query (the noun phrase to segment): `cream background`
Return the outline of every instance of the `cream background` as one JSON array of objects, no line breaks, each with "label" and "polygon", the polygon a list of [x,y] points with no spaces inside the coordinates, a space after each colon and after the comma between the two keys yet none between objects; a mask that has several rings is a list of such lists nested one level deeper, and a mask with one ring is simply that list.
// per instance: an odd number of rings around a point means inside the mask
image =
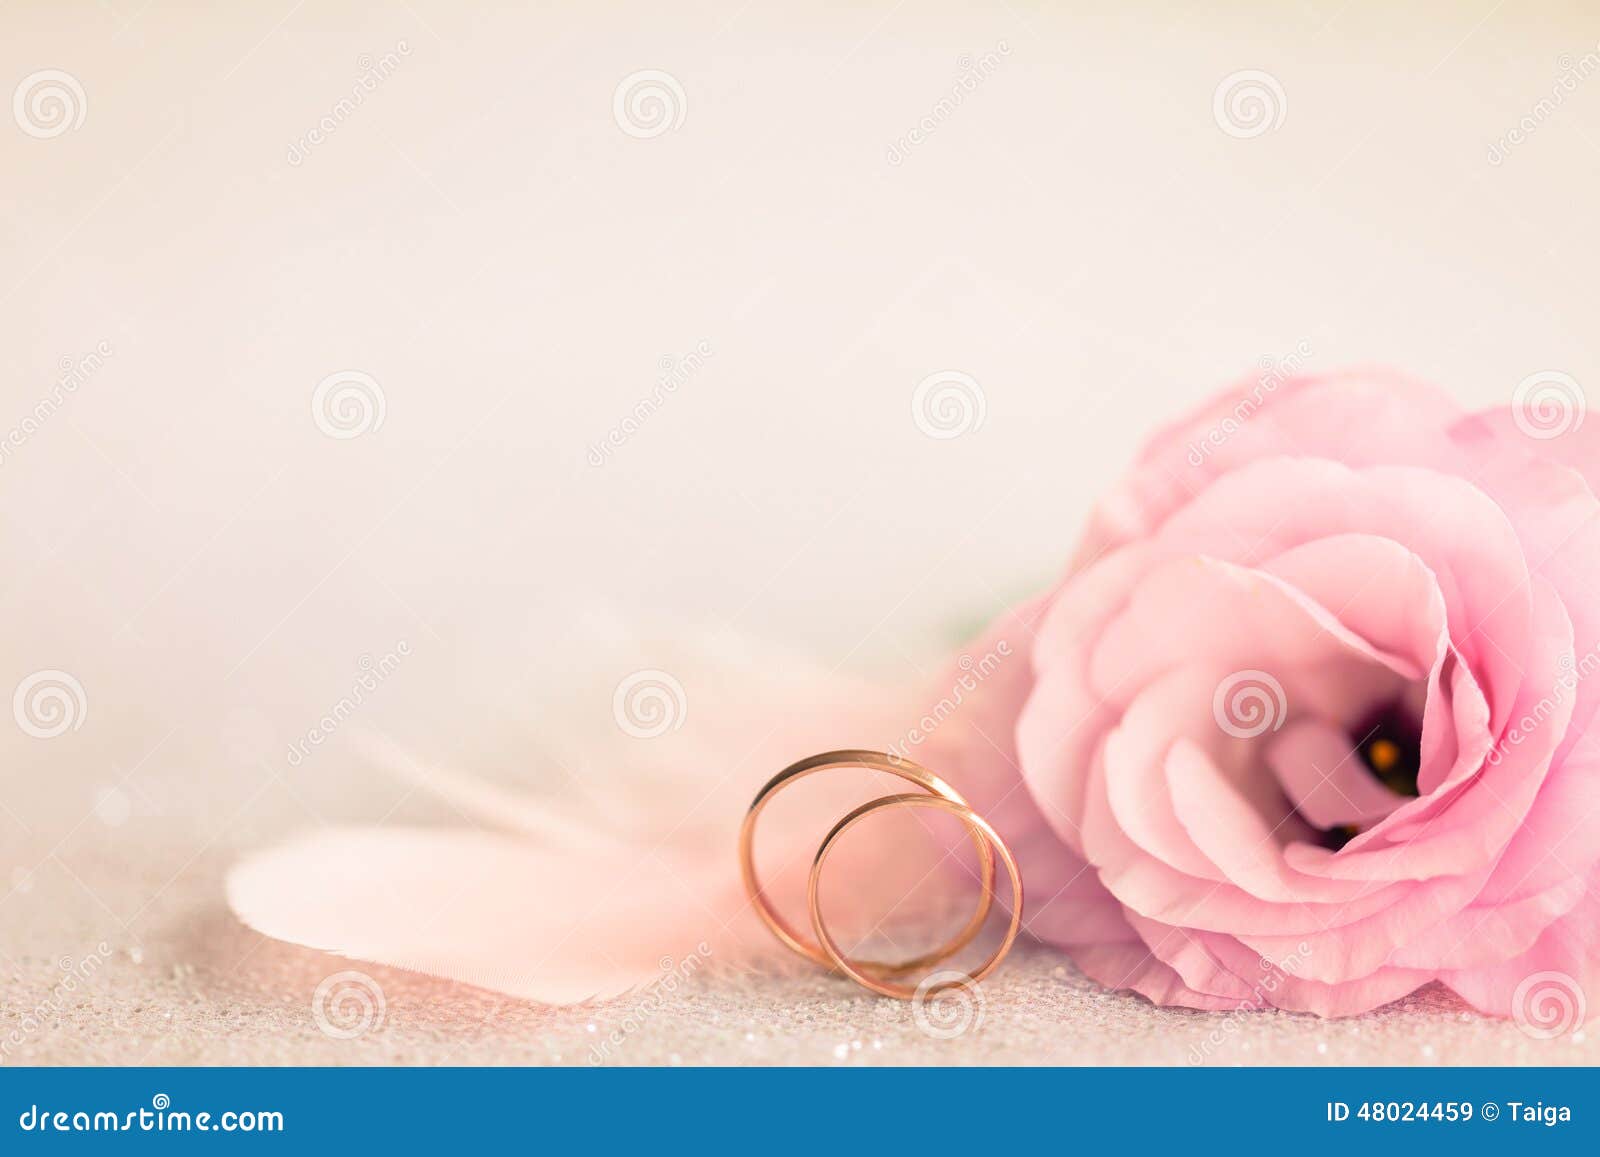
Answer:
[{"label": "cream background", "polygon": [[[336,962],[253,937],[225,914],[218,881],[235,854],[317,821],[443,817],[332,747],[291,768],[285,748],[346,691],[362,657],[413,648],[362,719],[453,760],[533,777],[502,736],[555,726],[529,689],[577,668],[574,605],[775,637],[841,669],[913,680],[953,634],[1059,571],[1089,502],[1149,429],[1201,395],[1305,341],[1311,367],[1384,362],[1447,385],[1470,405],[1503,404],[1523,376],[1549,368],[1600,381],[1595,334],[1600,81],[1591,77],[1497,167],[1486,154],[1600,38],[1600,20],[1579,4],[937,4],[456,5],[73,3],[11,2],[0,9],[0,96],[40,68],[70,71],[87,96],[81,128],[39,141],[0,115],[0,431],[32,412],[67,360],[109,343],[106,364],[0,465],[2,688],[42,668],[71,671],[88,697],[82,727],[50,741],[0,726],[0,1029],[49,995],[58,959],[112,944],[116,963],[16,1053],[32,1061],[570,1060],[582,1050],[588,1013],[550,1013],[383,970],[387,1026],[358,1042],[328,1041],[310,1023],[309,992]],[[1025,957],[998,987],[981,1032],[938,1043],[845,988],[804,976],[702,994],[641,1034],[628,1060],[821,1060],[862,1033],[894,1038],[885,1060],[1177,1061],[1204,1019],[1090,991],[1050,958]],[[1252,1019],[1233,1061],[1595,1059],[1593,1041],[1530,1042],[1511,1026],[1459,1020],[1454,1002],[1433,993],[1355,1029],[1282,1016]],[[910,418],[916,382],[945,368],[973,374],[988,401],[984,427],[952,441],[925,438]],[[376,377],[388,407],[382,429],[348,441],[324,436],[309,408],[318,381],[345,368]],[[1237,69],[1271,71],[1288,98],[1281,127],[1245,141],[1218,130],[1212,91]],[[648,141],[618,130],[612,91],[641,68],[670,71],[687,95],[682,126]],[[706,342],[713,355],[601,469],[586,452],[652,390],[659,361]],[[957,81],[959,62],[1005,43],[1000,67],[899,166],[885,154]],[[287,149],[352,89],[361,64],[405,42],[398,68],[298,166]],[[772,1024],[783,1008],[782,1037],[744,1053],[744,1021]]]}]

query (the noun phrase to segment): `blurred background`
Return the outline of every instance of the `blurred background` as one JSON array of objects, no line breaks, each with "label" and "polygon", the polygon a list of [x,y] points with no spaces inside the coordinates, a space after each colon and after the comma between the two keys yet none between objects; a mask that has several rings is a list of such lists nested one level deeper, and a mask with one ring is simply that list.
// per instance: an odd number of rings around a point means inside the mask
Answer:
[{"label": "blurred background", "polygon": [[[581,741],[589,724],[613,736],[612,691],[669,636],[738,649],[759,638],[844,677],[915,683],[953,640],[1062,570],[1090,503],[1154,427],[1223,385],[1275,372],[1385,363],[1448,388],[1470,407],[1504,404],[1531,373],[1600,381],[1594,268],[1600,255],[1600,16],[1581,3],[1042,4],[1037,2],[548,4],[522,9],[423,0],[340,4],[9,1],[0,11],[0,246],[0,525],[6,538],[0,689],[16,694],[0,740],[0,982],[11,1017],[53,991],[61,962],[108,946],[119,966],[15,1050],[33,1059],[164,1061],[324,1055],[303,1005],[328,964],[245,932],[226,913],[219,880],[234,856],[311,824],[433,816],[428,803],[351,754],[342,704],[359,684],[358,720],[432,755],[563,795],[613,771]],[[381,1059],[421,1059],[465,1030],[398,1018]],[[457,1059],[550,1059],[563,1049],[524,1025]],[[562,775],[525,755],[532,739],[563,751]]]}]

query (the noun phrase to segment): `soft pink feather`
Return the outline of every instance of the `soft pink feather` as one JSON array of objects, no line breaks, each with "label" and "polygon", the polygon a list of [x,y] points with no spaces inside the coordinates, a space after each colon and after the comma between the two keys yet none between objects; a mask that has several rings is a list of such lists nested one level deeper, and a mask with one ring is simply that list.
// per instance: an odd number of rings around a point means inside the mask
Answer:
[{"label": "soft pink feather", "polygon": [[[892,744],[891,722],[907,718],[886,692],[786,655],[702,638],[694,645],[653,643],[649,656],[598,644],[587,649],[608,678],[552,690],[542,713],[553,719],[587,719],[564,734],[552,759],[569,770],[581,751],[582,777],[577,803],[558,803],[422,758],[395,741],[368,734],[353,745],[356,753],[448,804],[455,816],[493,828],[341,827],[305,834],[243,860],[227,876],[227,900],[242,921],[269,936],[365,961],[397,966],[554,1004],[614,996],[661,976],[662,964],[694,956],[718,969],[766,967],[789,959],[749,910],[737,871],[736,832],[754,790],[781,766],[821,749]],[[864,789],[862,777],[840,773],[841,783],[799,786],[762,818],[760,863],[772,893],[798,923],[805,919],[800,889],[821,834],[854,802],[884,792]],[[610,673],[646,666],[670,667],[686,688],[688,708],[682,728],[648,740],[624,734],[611,719]],[[831,918],[853,898],[863,907],[910,891],[929,866],[928,852],[901,860],[882,839],[847,841],[830,865],[830,879],[871,880],[871,889],[830,889]]]}]

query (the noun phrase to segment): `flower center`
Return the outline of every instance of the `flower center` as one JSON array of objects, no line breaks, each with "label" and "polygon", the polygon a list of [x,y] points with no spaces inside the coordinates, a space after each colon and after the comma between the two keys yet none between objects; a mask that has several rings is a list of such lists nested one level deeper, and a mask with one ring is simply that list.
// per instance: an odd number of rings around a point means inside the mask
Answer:
[{"label": "flower center", "polygon": [[1420,768],[1420,737],[1409,727],[1402,729],[1385,721],[1378,724],[1361,746],[1358,752],[1368,769],[1385,787],[1399,795],[1413,798],[1419,794],[1418,779]]},{"label": "flower center", "polygon": [[[1403,797],[1419,796],[1418,780],[1420,769],[1420,729],[1399,709],[1391,707],[1368,720],[1355,734],[1363,736],[1355,751],[1371,775],[1392,792]],[[1336,852],[1360,832],[1354,823],[1326,829],[1322,834],[1322,845]]]}]

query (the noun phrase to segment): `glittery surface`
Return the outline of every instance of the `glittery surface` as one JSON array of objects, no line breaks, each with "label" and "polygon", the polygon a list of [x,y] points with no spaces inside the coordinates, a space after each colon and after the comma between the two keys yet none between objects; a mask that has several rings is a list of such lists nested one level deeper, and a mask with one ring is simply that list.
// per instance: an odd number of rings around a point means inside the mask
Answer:
[{"label": "glittery surface", "polygon": [[[222,902],[219,880],[232,853],[220,847],[137,862],[102,839],[94,854],[45,861],[0,908],[4,923],[0,1057],[6,1064],[390,1064],[639,1065],[1122,1064],[1592,1064],[1600,1062],[1600,1040],[1581,1031],[1552,1040],[1533,1039],[1511,1023],[1478,1016],[1442,989],[1431,988],[1367,1016],[1337,1022],[1284,1013],[1207,1014],[1154,1008],[1138,997],[1103,991],[1052,950],[1022,945],[984,986],[969,1015],[922,1026],[910,1004],[871,997],[848,982],[804,970],[760,977],[701,974],[674,988],[601,1004],[552,1009],[393,969],[379,968],[268,940],[237,924]],[[366,1004],[332,1005],[323,1025],[313,1011],[315,990],[330,976],[349,969],[370,977]],[[64,985],[63,957],[75,965],[104,943],[111,952],[89,979]]]}]

